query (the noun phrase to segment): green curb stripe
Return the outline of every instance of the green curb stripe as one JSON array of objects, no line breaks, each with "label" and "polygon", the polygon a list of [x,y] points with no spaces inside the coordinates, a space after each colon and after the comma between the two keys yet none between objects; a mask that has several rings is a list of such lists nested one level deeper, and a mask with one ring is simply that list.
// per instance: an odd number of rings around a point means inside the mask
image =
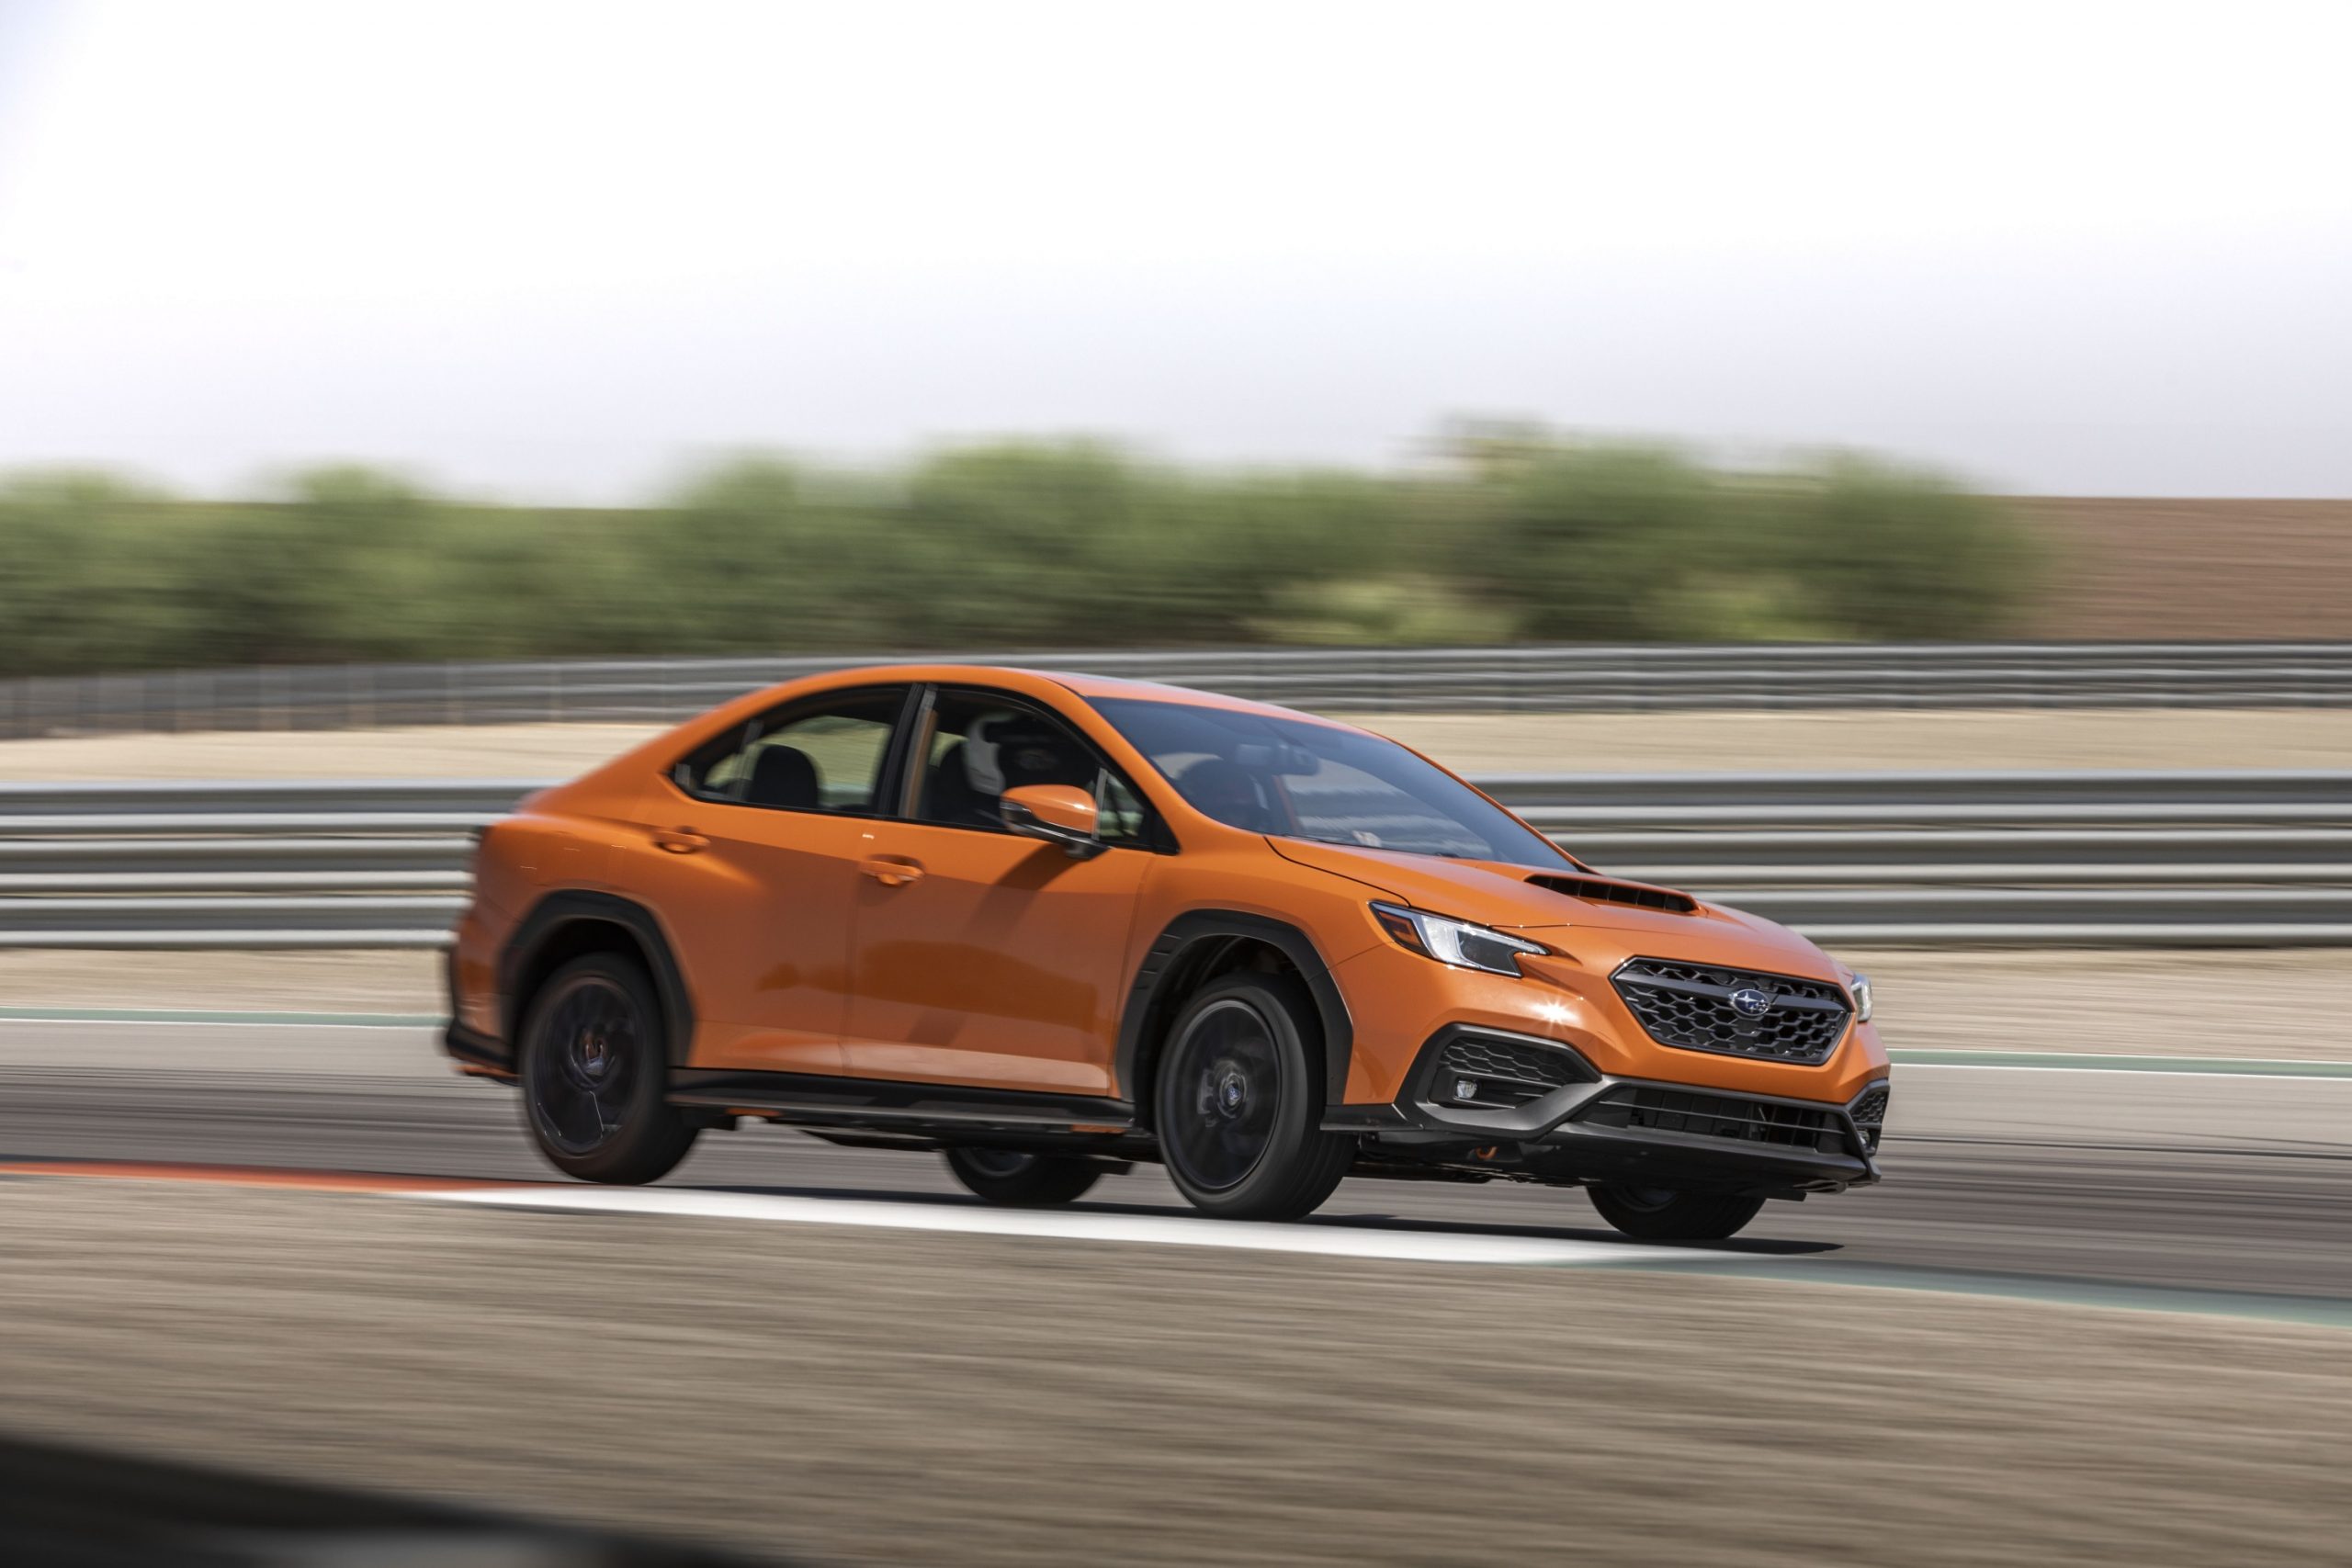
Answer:
[{"label": "green curb stripe", "polygon": [[1996,1051],[1894,1049],[1888,1055],[1897,1065],[1986,1066],[1991,1067],[2087,1069],[2155,1073],[2291,1077],[2352,1077],[2352,1061],[2307,1061]]},{"label": "green curb stripe", "polygon": [[1778,1282],[1960,1294],[2054,1305],[2248,1318],[2352,1330],[2352,1299],[2152,1285],[2071,1277],[1962,1270],[1933,1267],[1825,1260],[1816,1264],[1797,1266],[1738,1262],[1624,1265],[1625,1270],[1689,1273],[1725,1279],[1762,1279]]},{"label": "green curb stripe", "polygon": [[159,1010],[102,1008],[0,1008],[0,1021],[137,1023],[141,1022],[334,1026],[338,1027],[440,1027],[447,1023],[447,1015],[256,1010]]}]

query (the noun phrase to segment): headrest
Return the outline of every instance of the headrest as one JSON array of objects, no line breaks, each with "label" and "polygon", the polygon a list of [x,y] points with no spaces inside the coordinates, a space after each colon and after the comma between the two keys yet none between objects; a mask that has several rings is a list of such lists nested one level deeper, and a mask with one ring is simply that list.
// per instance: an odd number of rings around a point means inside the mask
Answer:
[{"label": "headrest", "polygon": [[813,809],[821,805],[820,776],[815,761],[806,752],[788,745],[770,745],[759,750],[744,797],[749,804]]},{"label": "headrest", "polygon": [[1070,739],[1056,727],[1023,714],[993,714],[976,722],[967,733],[961,749],[965,777],[978,795],[999,796],[1009,787],[1042,783],[1076,783],[1086,770]]}]

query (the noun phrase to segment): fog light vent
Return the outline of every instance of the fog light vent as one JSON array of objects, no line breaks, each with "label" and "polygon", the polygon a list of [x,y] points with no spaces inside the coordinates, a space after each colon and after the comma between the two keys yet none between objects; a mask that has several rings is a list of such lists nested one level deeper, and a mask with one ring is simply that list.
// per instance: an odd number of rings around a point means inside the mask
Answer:
[{"label": "fog light vent", "polygon": [[1458,1104],[1503,1109],[1515,1109],[1572,1084],[1594,1081],[1595,1073],[1573,1050],[1547,1043],[1464,1032],[1447,1040],[1440,1051],[1429,1091]]}]

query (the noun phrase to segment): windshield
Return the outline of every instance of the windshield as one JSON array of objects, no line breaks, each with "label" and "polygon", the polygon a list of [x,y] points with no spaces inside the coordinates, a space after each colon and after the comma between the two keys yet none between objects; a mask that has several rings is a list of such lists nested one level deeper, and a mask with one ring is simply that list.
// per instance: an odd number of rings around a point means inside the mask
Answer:
[{"label": "windshield", "polygon": [[1192,806],[1223,823],[1252,831],[1358,847],[1498,862],[1547,870],[1572,864],[1552,843],[1455,779],[1397,744],[1365,733],[1250,713],[1151,700],[1098,699],[1091,703]]}]

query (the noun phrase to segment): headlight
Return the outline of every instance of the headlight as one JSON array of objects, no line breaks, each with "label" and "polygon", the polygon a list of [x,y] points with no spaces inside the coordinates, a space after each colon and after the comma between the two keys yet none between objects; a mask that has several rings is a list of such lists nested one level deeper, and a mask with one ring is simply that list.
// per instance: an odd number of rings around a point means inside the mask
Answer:
[{"label": "headlight", "polygon": [[1868,976],[1858,972],[1849,972],[1849,988],[1855,1003],[1857,1022],[1868,1022],[1872,1019],[1873,1002],[1871,983]]},{"label": "headlight", "polygon": [[1375,903],[1371,908],[1385,931],[1402,946],[1445,964],[1517,977],[1522,976],[1516,958],[1521,954],[1539,954],[1546,951],[1542,945],[1471,923],[1394,905]]}]

